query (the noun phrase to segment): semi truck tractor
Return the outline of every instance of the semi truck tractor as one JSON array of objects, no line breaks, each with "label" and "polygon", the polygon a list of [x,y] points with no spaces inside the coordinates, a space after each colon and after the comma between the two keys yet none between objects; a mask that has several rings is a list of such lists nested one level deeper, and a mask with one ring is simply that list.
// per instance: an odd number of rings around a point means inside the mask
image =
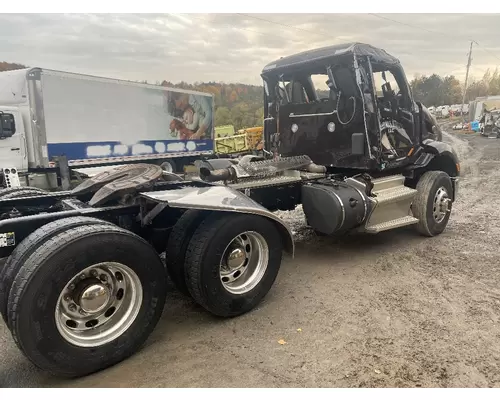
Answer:
[{"label": "semi truck tractor", "polygon": [[169,172],[181,172],[184,166],[190,164],[200,156],[213,154],[214,110],[214,98],[211,94],[126,81],[37,68],[0,72],[0,168],[3,187],[27,186],[48,189],[58,188],[61,184],[61,173],[66,178],[69,172],[63,170],[68,167],[70,171],[89,171],[88,167],[103,167],[126,163],[144,162],[157,164]]},{"label": "semi truck tractor", "polygon": [[[316,49],[282,58],[268,64],[262,71],[265,113],[263,156],[248,155],[235,159],[201,160],[198,179],[185,180],[150,163],[120,166],[90,178],[72,190],[55,193],[34,193],[13,200],[9,188],[0,193],[0,251],[7,260],[0,272],[0,312],[20,351],[39,368],[64,377],[82,376],[116,364],[140,349],[159,320],[166,302],[167,274],[180,291],[213,315],[230,318],[249,312],[262,302],[278,276],[284,251],[294,256],[294,233],[275,211],[295,210],[301,204],[306,224],[321,235],[374,234],[403,227],[414,227],[417,233],[431,238],[441,234],[447,227],[458,192],[460,163],[452,147],[442,141],[435,120],[422,104],[415,101],[399,60],[381,49],[359,42]],[[325,82],[330,89],[326,97],[320,96],[314,85]],[[383,76],[380,89],[375,83],[374,74]],[[165,264],[159,256],[165,252]]]}]

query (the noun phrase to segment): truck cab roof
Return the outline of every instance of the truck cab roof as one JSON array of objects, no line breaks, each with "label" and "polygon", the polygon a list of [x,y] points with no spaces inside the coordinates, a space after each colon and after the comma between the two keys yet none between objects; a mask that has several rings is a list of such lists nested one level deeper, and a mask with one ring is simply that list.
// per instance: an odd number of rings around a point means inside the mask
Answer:
[{"label": "truck cab roof", "polygon": [[354,42],[349,43],[339,44],[309,50],[284,57],[267,64],[263,69],[262,75],[272,74],[290,68],[299,67],[314,62],[323,62],[329,59],[334,60],[353,55],[362,56],[368,56],[372,62],[387,64],[399,64],[399,60],[388,53],[384,50],[368,44]]}]

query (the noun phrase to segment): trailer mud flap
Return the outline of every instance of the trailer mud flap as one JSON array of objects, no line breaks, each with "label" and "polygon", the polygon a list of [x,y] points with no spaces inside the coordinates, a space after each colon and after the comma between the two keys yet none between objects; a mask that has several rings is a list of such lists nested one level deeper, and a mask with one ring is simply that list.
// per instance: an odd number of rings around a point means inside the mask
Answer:
[{"label": "trailer mud flap", "polygon": [[163,191],[148,192],[140,193],[141,197],[157,203],[166,203],[169,207],[176,208],[195,209],[225,212],[244,213],[258,215],[265,217],[271,220],[275,223],[279,230],[284,242],[286,251],[294,256],[294,244],[293,235],[289,227],[277,216],[253,200],[237,190],[224,186],[210,186],[208,187],[184,187],[177,189],[171,189]]}]

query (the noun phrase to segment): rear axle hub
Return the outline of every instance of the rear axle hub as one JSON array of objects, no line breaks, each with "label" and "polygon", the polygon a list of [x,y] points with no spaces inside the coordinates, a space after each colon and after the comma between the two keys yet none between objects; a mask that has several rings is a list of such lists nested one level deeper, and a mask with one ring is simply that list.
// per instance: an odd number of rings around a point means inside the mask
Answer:
[{"label": "rear axle hub", "polygon": [[87,313],[96,313],[104,309],[108,303],[110,299],[110,294],[109,290],[105,285],[99,284],[93,284],[85,288],[80,296],[79,303],[83,311]]}]

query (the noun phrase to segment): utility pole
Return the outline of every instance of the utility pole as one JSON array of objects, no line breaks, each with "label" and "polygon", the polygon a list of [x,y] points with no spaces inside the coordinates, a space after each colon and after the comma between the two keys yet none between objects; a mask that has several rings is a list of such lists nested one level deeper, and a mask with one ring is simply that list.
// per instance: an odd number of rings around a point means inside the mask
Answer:
[{"label": "utility pole", "polygon": [[471,41],[470,45],[470,49],[468,55],[468,59],[466,73],[464,89],[462,102],[461,111],[463,117],[463,121],[465,124],[465,116],[463,116],[464,105],[465,101],[467,88],[468,82],[469,70],[471,65],[472,57],[472,48],[474,41]]}]

